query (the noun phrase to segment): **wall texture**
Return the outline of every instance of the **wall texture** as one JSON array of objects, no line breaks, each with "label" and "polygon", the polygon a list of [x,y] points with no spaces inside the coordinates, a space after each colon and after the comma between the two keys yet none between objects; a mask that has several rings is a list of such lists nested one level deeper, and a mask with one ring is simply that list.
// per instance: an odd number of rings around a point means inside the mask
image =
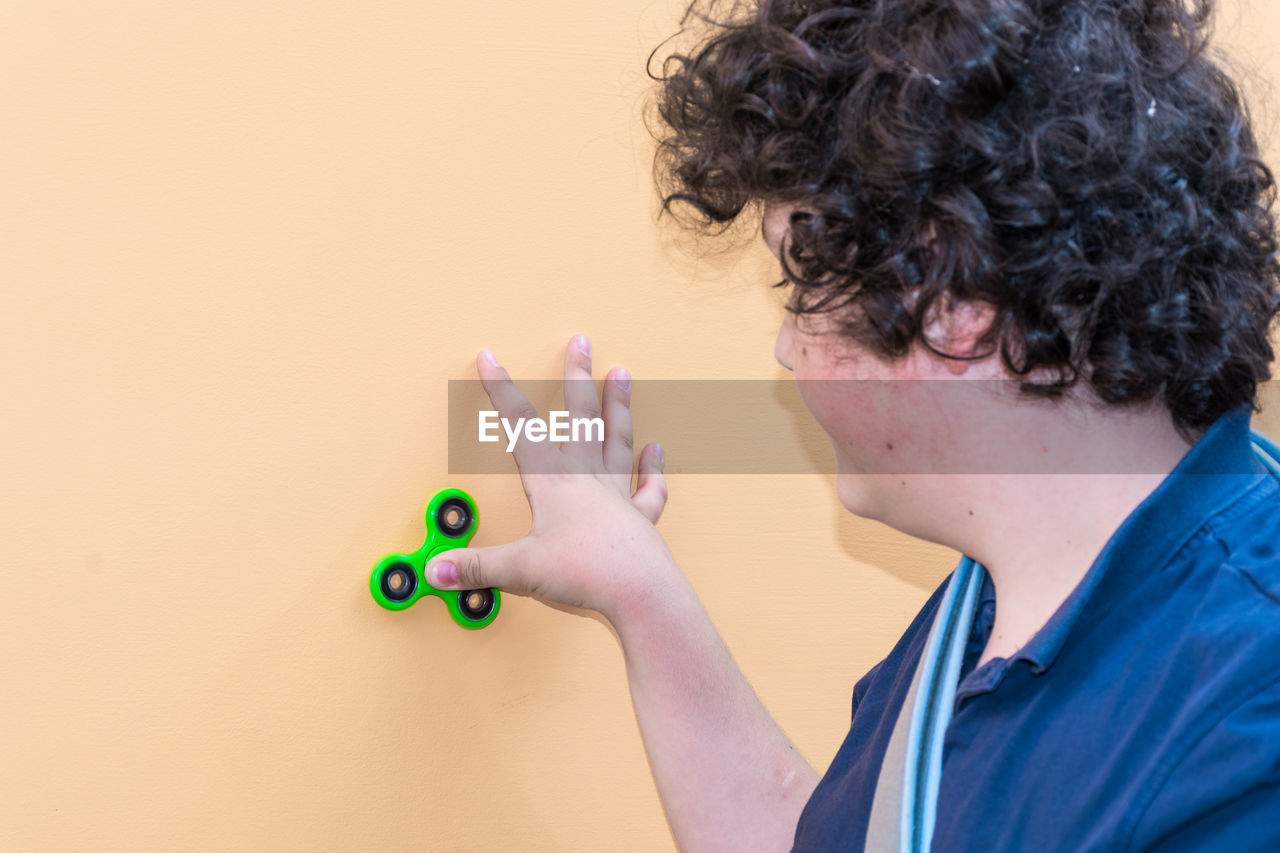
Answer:
[{"label": "wall texture", "polygon": [[[771,348],[780,312],[764,247],[696,259],[673,233],[655,227],[649,141],[640,121],[647,53],[677,26],[679,1],[458,3],[350,2],[209,3],[0,1],[0,497],[0,850],[660,850],[672,847],[634,722],[618,647],[603,626],[509,596],[496,623],[474,634],[455,627],[434,600],[397,615],[373,606],[366,576],[380,555],[421,543],[421,508],[436,489],[455,484],[473,492],[484,516],[476,545],[510,541],[527,531],[528,512],[516,476],[449,477],[445,456],[446,379],[472,377],[474,353],[491,346],[518,377],[556,378],[565,340],[581,330],[593,335],[600,372],[617,363],[644,378],[780,378]],[[824,769],[847,728],[850,686],[886,651],[956,556],[842,513],[826,476],[675,476],[662,529],[752,683],[808,758]],[[1280,10],[1256,0],[1225,5],[1221,30],[1264,84],[1279,72]],[[1261,90],[1263,128],[1272,140],[1273,99]]]}]

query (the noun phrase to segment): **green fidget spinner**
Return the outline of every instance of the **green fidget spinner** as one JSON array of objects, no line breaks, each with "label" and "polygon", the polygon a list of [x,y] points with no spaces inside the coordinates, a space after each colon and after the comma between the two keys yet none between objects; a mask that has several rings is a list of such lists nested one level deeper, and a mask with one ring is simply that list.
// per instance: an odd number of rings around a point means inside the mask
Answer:
[{"label": "green fidget spinner", "polygon": [[496,617],[500,604],[500,594],[497,588],[460,591],[436,589],[427,582],[424,569],[426,564],[443,551],[465,547],[474,534],[478,519],[474,500],[465,492],[458,489],[446,489],[437,493],[428,504],[425,515],[427,534],[424,544],[412,554],[395,553],[385,556],[378,562],[370,576],[370,591],[375,601],[387,610],[404,610],[425,595],[434,595],[444,600],[454,621],[465,628],[476,629],[486,626]]}]

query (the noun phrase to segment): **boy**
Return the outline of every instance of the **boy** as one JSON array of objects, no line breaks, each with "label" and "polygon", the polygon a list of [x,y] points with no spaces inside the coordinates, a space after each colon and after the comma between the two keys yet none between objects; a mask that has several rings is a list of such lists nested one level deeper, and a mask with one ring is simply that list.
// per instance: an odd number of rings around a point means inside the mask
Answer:
[{"label": "boy", "polygon": [[[1252,457],[1247,422],[1274,355],[1268,337],[1280,306],[1271,172],[1261,163],[1237,89],[1205,53],[1208,3],[1188,11],[1179,0],[764,0],[748,19],[727,24],[662,80],[659,162],[669,183],[664,209],[684,201],[712,223],[732,222],[752,202],[764,202],[763,233],[794,291],[774,354],[796,376],[805,405],[833,439],[840,502],[852,512],[962,552],[986,569],[945,736],[933,849],[1280,850],[1280,487]],[[587,338],[579,335],[565,351],[566,407],[574,417],[605,416],[604,441],[557,446],[521,441],[514,450],[534,518],[529,536],[509,545],[452,551],[427,568],[438,588],[495,587],[602,614],[618,633],[646,752],[676,841],[685,850],[853,850],[883,847],[881,779],[892,765],[893,734],[947,584],[931,597],[892,652],[854,687],[851,732],[822,779],[793,748],[744,680],[654,525],[666,500],[660,446],[644,447],[633,494],[629,374],[614,368],[596,399]],[[488,350],[476,362],[487,391],[504,418],[536,414]]]}]

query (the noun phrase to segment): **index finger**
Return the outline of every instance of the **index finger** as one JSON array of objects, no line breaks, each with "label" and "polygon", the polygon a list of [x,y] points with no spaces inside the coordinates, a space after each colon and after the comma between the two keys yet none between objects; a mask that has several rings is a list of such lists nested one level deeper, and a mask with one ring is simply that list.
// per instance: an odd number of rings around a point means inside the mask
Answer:
[{"label": "index finger", "polygon": [[[537,443],[529,440],[523,430],[523,423],[540,416],[538,411],[514,383],[489,350],[484,350],[477,357],[477,368],[482,385],[501,418],[505,419],[518,434],[512,452],[522,475],[537,473],[549,473],[554,471],[559,454],[546,443]],[[507,440],[504,427],[503,441]]]}]

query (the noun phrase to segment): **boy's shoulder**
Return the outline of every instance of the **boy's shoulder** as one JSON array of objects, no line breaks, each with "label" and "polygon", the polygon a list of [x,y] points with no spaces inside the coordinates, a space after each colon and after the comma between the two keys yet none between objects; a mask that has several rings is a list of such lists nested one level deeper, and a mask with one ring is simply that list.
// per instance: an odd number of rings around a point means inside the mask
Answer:
[{"label": "boy's shoulder", "polygon": [[[1244,494],[1237,503],[1211,520],[1205,530],[1222,555],[1208,591],[1212,594],[1205,600],[1205,629],[1217,629],[1234,634],[1246,629],[1271,635],[1280,635],[1280,481],[1268,475]],[[1254,613],[1263,618],[1255,623],[1247,617]]]},{"label": "boy's shoulder", "polygon": [[1148,769],[1145,794],[1134,801],[1130,849],[1276,849],[1280,842],[1280,762],[1280,647],[1280,486],[1270,476],[1209,525],[1211,536],[1202,549],[1203,561],[1186,588],[1170,592],[1182,599],[1184,619],[1171,630],[1162,657],[1149,656],[1145,665],[1161,674],[1152,695],[1175,699],[1162,738],[1166,746]]},{"label": "boy's shoulder", "polygon": [[1177,633],[1167,638],[1169,652],[1189,665],[1202,660],[1201,669],[1234,670],[1242,683],[1256,683],[1269,672],[1280,678],[1280,657],[1274,650],[1280,647],[1280,483],[1273,476],[1263,476],[1220,513],[1211,518],[1171,567],[1173,576],[1155,584],[1157,590],[1170,597],[1166,610],[1177,618],[1165,627]]}]

